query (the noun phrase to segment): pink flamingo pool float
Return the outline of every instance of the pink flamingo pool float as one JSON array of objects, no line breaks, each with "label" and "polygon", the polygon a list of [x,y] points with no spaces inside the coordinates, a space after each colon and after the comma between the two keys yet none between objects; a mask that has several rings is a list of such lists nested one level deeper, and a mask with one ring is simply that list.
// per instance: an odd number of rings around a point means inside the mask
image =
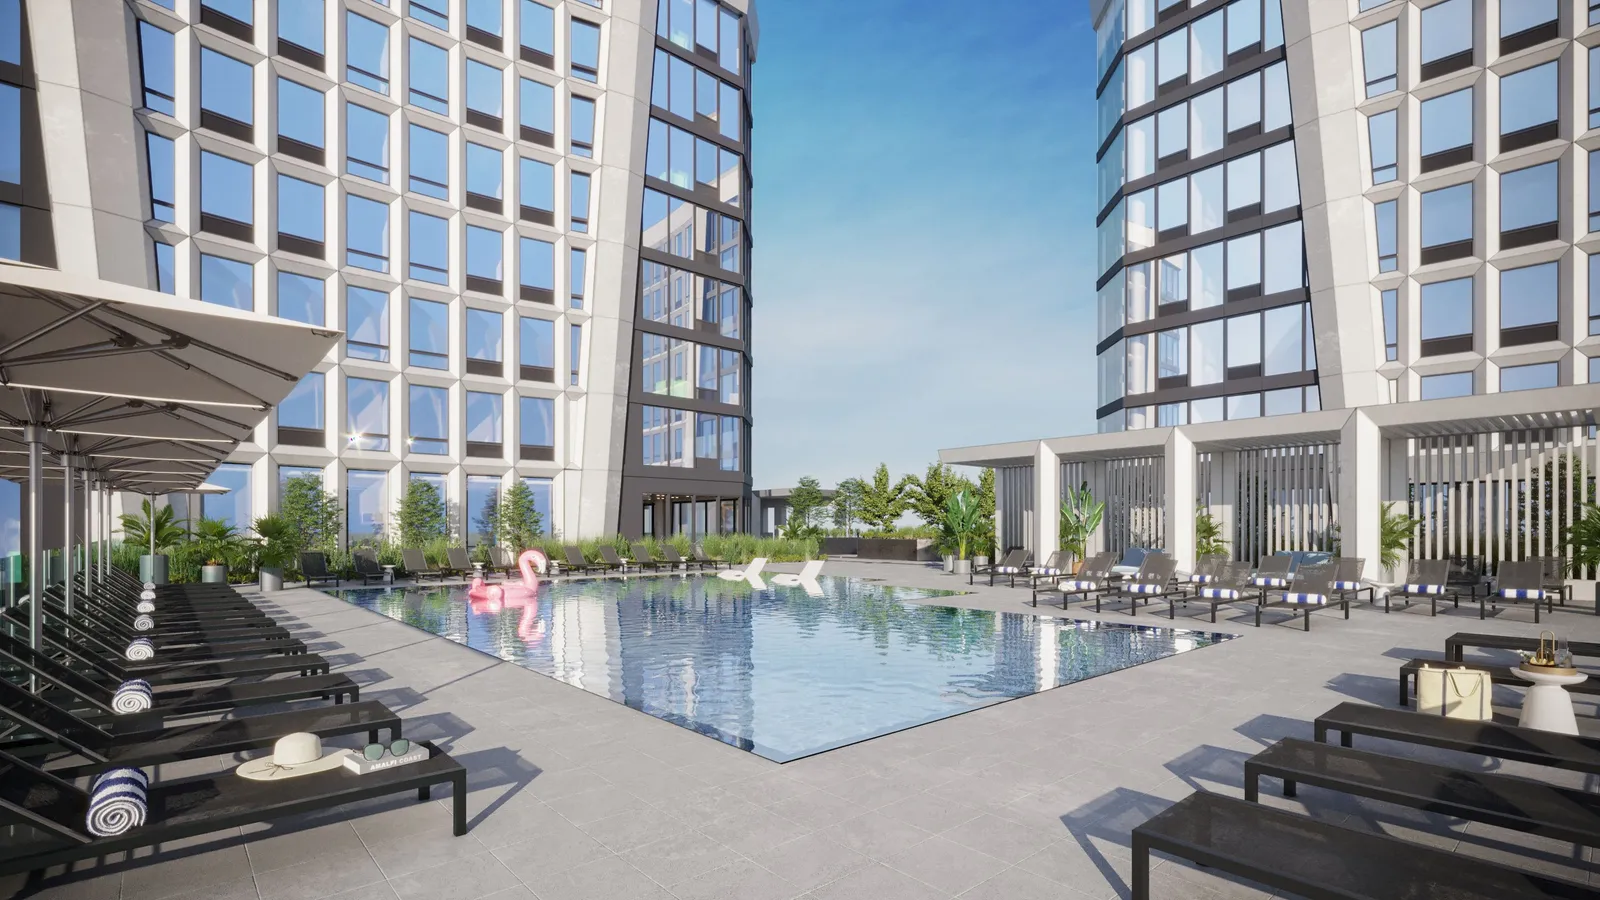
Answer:
[{"label": "pink flamingo pool float", "polygon": [[474,577],[468,591],[469,602],[473,611],[479,613],[497,613],[506,608],[521,608],[523,612],[519,622],[518,633],[523,640],[533,640],[543,635],[544,624],[538,617],[538,581],[536,573],[543,574],[548,570],[548,560],[544,553],[535,549],[529,549],[520,554],[518,562],[522,578],[522,584],[486,584],[481,575]]}]

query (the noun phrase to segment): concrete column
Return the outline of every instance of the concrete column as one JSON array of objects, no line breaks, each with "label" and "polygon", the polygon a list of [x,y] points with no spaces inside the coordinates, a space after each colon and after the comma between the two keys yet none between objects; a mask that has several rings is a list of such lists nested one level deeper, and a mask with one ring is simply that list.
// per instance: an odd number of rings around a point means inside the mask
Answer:
[{"label": "concrete column", "polygon": [[1340,525],[1340,554],[1346,557],[1359,557],[1365,559],[1364,578],[1386,580],[1379,564],[1379,521],[1384,495],[1384,473],[1386,463],[1381,432],[1363,410],[1353,410],[1341,432],[1339,451],[1338,492],[1338,518]]},{"label": "concrete column", "polygon": [[1166,533],[1165,550],[1175,560],[1180,571],[1191,571],[1195,558],[1194,518],[1196,493],[1195,472],[1195,452],[1193,442],[1182,428],[1174,428],[1165,445]]},{"label": "concrete column", "polygon": [[1037,444],[1034,466],[1034,531],[1033,538],[1035,558],[1041,565],[1060,545],[1059,523],[1062,486],[1060,482],[1060,462],[1056,454],[1042,441]]}]

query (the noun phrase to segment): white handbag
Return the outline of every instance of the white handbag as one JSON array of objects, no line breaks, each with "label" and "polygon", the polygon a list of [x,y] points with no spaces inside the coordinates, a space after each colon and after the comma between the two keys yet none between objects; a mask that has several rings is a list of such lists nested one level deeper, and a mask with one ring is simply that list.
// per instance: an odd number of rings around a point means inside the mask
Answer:
[{"label": "white handbag", "polygon": [[1486,721],[1492,718],[1492,683],[1488,672],[1464,668],[1436,668],[1424,665],[1417,673],[1417,710],[1422,713],[1453,718]]}]

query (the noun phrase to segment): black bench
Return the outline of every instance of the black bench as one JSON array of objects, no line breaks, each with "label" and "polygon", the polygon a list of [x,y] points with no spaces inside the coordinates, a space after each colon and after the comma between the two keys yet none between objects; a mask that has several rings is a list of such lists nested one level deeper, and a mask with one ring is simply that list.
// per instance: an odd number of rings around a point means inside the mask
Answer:
[{"label": "black bench", "polygon": [[[1418,672],[1425,664],[1440,669],[1466,668],[1470,671],[1488,672],[1492,684],[1510,685],[1524,688],[1531,687],[1531,683],[1512,674],[1509,666],[1433,659],[1415,658],[1401,665],[1399,672],[1399,705],[1403,707],[1409,706],[1411,697],[1415,691],[1415,683]],[[1564,687],[1569,693],[1600,695],[1600,683],[1591,680]]]},{"label": "black bench", "polygon": [[1407,743],[1422,745],[1600,775],[1600,740],[1522,727],[1420,714],[1409,710],[1394,710],[1354,703],[1342,703],[1314,720],[1314,735],[1317,742],[1325,744],[1329,730],[1340,732],[1341,746],[1350,747],[1355,734]]},{"label": "black bench", "polygon": [[1556,787],[1537,781],[1508,775],[1465,771],[1419,761],[1295,739],[1282,740],[1245,762],[1245,800],[1257,801],[1262,776],[1282,779],[1284,797],[1294,797],[1297,782],[1352,795],[1538,835],[1589,847],[1600,846],[1600,794]]},{"label": "black bench", "polygon": [[1195,793],[1132,830],[1132,900],[1150,900],[1150,851],[1157,851],[1314,900],[1522,900],[1598,898],[1600,891],[1590,887],[1371,832],[1354,830],[1254,803],[1207,793]]},{"label": "black bench", "polygon": [[[1538,649],[1538,638],[1496,634],[1456,633],[1445,640],[1445,656],[1452,661],[1462,661],[1465,647],[1532,652]],[[1574,657],[1600,658],[1600,643],[1583,641],[1568,641],[1568,648]]]}]

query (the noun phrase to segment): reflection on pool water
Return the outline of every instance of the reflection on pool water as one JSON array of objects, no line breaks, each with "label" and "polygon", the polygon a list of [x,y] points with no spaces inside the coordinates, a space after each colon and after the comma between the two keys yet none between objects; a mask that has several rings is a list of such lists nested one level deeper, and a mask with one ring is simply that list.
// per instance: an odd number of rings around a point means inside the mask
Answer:
[{"label": "reflection on pool water", "polygon": [[820,592],[691,576],[543,582],[535,601],[505,604],[468,599],[465,587],[332,591],[347,601],[773,760],[783,762],[1217,643],[1231,636],[1179,629],[1093,622],[907,602],[957,595],[950,591],[896,587],[862,579],[823,577]]}]

